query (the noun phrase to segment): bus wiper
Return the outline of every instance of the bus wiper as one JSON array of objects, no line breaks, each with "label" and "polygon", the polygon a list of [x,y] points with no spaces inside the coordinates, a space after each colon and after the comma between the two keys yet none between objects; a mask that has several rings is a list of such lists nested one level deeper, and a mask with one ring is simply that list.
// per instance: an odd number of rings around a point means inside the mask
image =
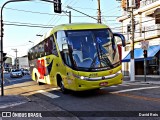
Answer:
[{"label": "bus wiper", "polygon": [[93,60],[90,66],[90,68],[94,67],[96,63],[97,58],[98,56],[96,52],[96,55]]},{"label": "bus wiper", "polygon": [[108,67],[113,68],[113,66],[109,59],[108,58],[106,54],[106,52],[105,54],[101,48],[100,43],[99,45],[100,53],[101,57],[100,58],[100,62],[103,62],[107,65],[105,66],[110,66]]}]

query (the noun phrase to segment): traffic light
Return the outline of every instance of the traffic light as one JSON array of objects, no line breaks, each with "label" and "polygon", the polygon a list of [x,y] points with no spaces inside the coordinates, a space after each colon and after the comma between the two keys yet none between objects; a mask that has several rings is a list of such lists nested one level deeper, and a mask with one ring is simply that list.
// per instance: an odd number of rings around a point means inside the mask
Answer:
[{"label": "traffic light", "polygon": [[137,10],[140,6],[140,0],[135,0]]},{"label": "traffic light", "polygon": [[131,32],[131,24],[128,24],[127,27],[127,32]]},{"label": "traffic light", "polygon": [[61,13],[62,12],[61,7],[61,0],[54,0],[54,12],[57,13]]},{"label": "traffic light", "polygon": [[143,52],[144,58],[147,58],[147,50],[144,50]]},{"label": "traffic light", "polygon": [[3,62],[5,62],[5,60],[9,57],[6,57],[6,54],[8,53],[3,53]]}]

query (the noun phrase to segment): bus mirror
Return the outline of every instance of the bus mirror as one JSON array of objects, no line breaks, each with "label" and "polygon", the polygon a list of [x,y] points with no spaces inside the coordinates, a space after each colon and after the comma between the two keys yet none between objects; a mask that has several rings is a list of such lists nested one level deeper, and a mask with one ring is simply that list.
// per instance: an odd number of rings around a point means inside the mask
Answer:
[{"label": "bus mirror", "polygon": [[122,46],[125,47],[126,46],[125,37],[121,34],[117,33],[113,33],[114,37],[118,37],[121,41],[122,42]]}]

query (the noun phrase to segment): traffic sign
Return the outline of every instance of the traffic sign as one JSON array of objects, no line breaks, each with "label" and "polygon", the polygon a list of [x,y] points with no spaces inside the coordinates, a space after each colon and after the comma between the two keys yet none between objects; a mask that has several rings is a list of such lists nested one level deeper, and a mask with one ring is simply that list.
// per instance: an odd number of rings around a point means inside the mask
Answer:
[{"label": "traffic sign", "polygon": [[141,41],[141,47],[143,50],[147,50],[149,45],[149,41]]}]

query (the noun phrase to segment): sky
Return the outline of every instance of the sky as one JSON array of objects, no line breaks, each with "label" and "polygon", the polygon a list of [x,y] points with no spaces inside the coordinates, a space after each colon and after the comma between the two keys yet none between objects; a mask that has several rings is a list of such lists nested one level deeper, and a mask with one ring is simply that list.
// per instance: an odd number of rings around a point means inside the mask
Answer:
[{"label": "sky", "polygon": [[[15,50],[12,49],[17,49],[17,57],[21,57],[22,56],[27,55],[28,50],[33,46],[33,43],[29,42],[30,41],[34,42],[35,41],[40,40],[40,36],[37,36],[37,34],[42,35],[44,34],[52,28],[42,28],[47,26],[49,27],[53,27],[57,25],[62,24],[69,23],[69,18],[67,13],[63,13],[59,14],[55,13],[54,12],[53,4],[51,3],[44,2],[39,0],[34,0],[32,1],[15,2],[7,4],[3,10],[4,31],[3,44],[3,48],[4,52],[6,52],[8,57],[12,57],[14,59],[16,56]],[[96,18],[97,14],[98,3],[97,0],[61,0],[62,6],[62,10],[65,11],[71,11],[72,18],[72,23],[82,22],[97,23],[97,21],[91,18],[87,17],[82,14],[67,8],[67,6],[70,6],[75,9],[85,13]],[[121,12],[120,3],[119,3],[115,0],[101,0],[100,3],[101,3],[102,23],[107,24],[113,31],[117,29],[114,27],[116,27],[120,25],[116,20],[117,16],[121,16]],[[8,0],[0,0],[0,8],[4,3]],[[27,27],[29,26],[37,26],[35,27]]]}]

